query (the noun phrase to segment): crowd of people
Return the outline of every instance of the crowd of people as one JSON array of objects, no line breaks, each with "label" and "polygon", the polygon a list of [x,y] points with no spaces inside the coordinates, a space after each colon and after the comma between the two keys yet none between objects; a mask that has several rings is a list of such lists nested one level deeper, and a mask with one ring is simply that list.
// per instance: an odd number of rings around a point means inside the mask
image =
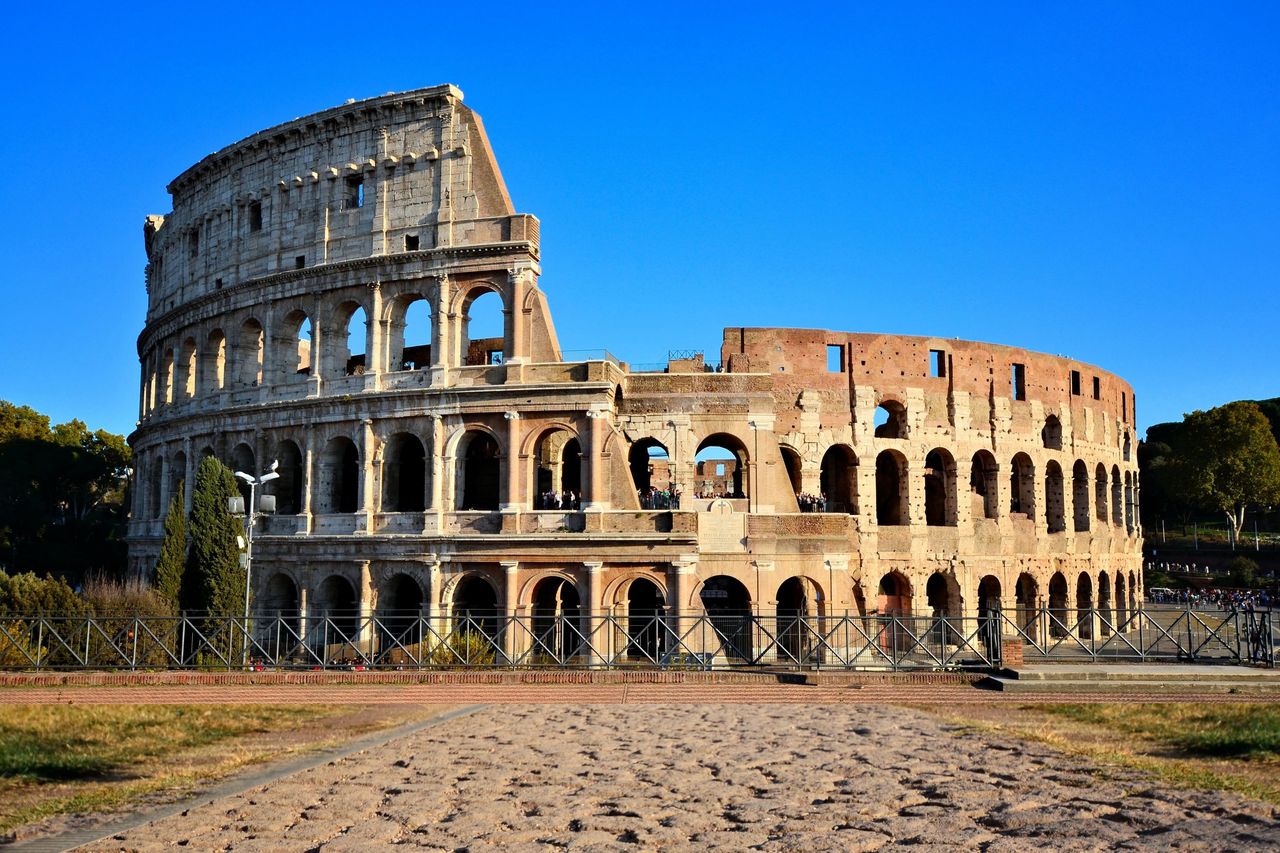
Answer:
[{"label": "crowd of people", "polygon": [[580,495],[570,490],[559,492],[548,490],[538,494],[536,501],[536,509],[543,510],[566,510],[575,511],[580,508]]},{"label": "crowd of people", "polygon": [[825,493],[817,496],[809,494],[796,494],[800,512],[804,513],[817,512],[827,512],[827,498]]},{"label": "crowd of people", "polygon": [[648,489],[641,489],[637,491],[641,508],[647,510],[656,510],[679,509],[680,503],[680,492],[675,486],[660,490],[651,485]]},{"label": "crowd of people", "polygon": [[1148,589],[1148,597],[1153,604],[1172,604],[1201,609],[1244,610],[1269,609],[1276,603],[1271,595],[1265,590],[1244,590],[1211,588],[1203,590],[1172,590],[1160,588]]},{"label": "crowd of people", "polygon": [[1185,563],[1170,561],[1157,562],[1153,561],[1146,561],[1143,568],[1147,573],[1160,572],[1167,574],[1178,574],[1207,575],[1211,574],[1209,565],[1200,565],[1196,563]]}]

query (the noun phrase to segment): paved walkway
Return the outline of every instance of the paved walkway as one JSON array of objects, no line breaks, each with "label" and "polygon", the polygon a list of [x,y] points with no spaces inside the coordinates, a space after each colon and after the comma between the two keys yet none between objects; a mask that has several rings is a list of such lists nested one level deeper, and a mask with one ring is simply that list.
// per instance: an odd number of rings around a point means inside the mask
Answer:
[{"label": "paved walkway", "polygon": [[752,849],[785,851],[882,850],[908,844],[927,849],[1018,851],[1049,846],[1056,851],[1125,849],[1275,849],[1280,847],[1280,817],[1272,808],[1233,795],[1165,789],[1134,774],[1104,777],[1049,748],[994,734],[976,734],[913,709],[834,706],[811,712],[791,705],[661,704],[598,706],[538,704],[492,707],[245,791],[196,805],[171,818],[121,833],[93,850],[233,849],[239,851],[384,849],[392,844],[430,850],[663,849],[667,850]]}]

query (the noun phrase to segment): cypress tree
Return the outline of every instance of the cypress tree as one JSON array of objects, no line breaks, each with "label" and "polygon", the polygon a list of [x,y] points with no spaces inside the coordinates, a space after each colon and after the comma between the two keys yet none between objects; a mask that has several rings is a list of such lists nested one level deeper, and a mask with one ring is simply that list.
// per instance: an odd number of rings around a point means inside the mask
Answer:
[{"label": "cypress tree", "polygon": [[164,523],[164,537],[158,562],[155,569],[155,585],[158,593],[177,611],[181,603],[181,595],[186,569],[187,534],[187,521],[185,513],[184,483],[180,481],[175,496],[171,499]]},{"label": "cypress tree", "polygon": [[230,469],[213,457],[204,457],[197,471],[190,524],[190,538],[183,597],[183,605],[192,609],[203,609],[214,615],[231,616],[240,614],[243,604],[245,574],[239,563],[239,547],[237,539],[242,533],[241,522],[228,511],[228,499],[239,494],[234,476]]}]

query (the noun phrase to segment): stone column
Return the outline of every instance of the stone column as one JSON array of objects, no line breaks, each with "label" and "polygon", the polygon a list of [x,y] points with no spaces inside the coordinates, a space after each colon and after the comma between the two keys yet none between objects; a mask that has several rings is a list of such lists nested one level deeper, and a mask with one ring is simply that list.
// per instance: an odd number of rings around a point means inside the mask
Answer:
[{"label": "stone column", "polygon": [[358,614],[359,624],[357,632],[357,638],[361,651],[366,654],[372,654],[371,642],[373,635],[371,622],[374,606],[374,592],[370,561],[364,559],[360,564],[359,610]]},{"label": "stone column", "polygon": [[312,308],[311,325],[311,343],[309,355],[308,396],[318,396],[323,389],[324,377],[324,372],[328,367],[328,360],[325,356],[324,349],[328,332],[327,320],[322,319],[323,303],[321,296],[317,294]]},{"label": "stone column", "polygon": [[774,562],[770,560],[755,560],[751,563],[756,572],[756,586],[755,615],[760,618],[754,629],[753,649],[760,661],[777,662],[777,646],[767,652],[763,651],[770,641],[769,635],[777,636],[777,603],[776,599],[777,587]]},{"label": "stone column", "polygon": [[606,491],[605,480],[603,446],[606,439],[606,433],[608,413],[602,410],[589,410],[586,412],[589,428],[588,451],[589,455],[587,460],[588,478],[586,493],[586,499],[582,503],[582,508],[587,511],[600,511],[607,510],[610,504]]},{"label": "stone column", "polygon": [[302,492],[302,501],[301,514],[304,520],[304,532],[309,533],[314,531],[313,495],[316,484],[316,455],[314,449],[316,438],[315,429],[308,428],[306,432],[303,465],[304,482]]},{"label": "stone column", "polygon": [[366,387],[381,390],[382,374],[389,368],[386,362],[383,305],[380,283],[375,281],[369,285],[371,293],[371,311],[366,319],[368,323],[366,349]]},{"label": "stone column", "polygon": [[503,571],[503,605],[505,622],[502,631],[501,641],[503,652],[508,661],[513,661],[520,652],[522,633],[514,622],[520,610],[517,605],[519,561],[501,561],[499,565]]},{"label": "stone column", "polygon": [[[430,443],[430,491],[428,509],[433,512],[438,520],[444,509],[443,494],[444,464],[444,451],[445,437],[442,419],[439,415],[429,415]],[[441,525],[437,519],[436,529],[439,530]]]},{"label": "stone column", "polygon": [[506,464],[503,473],[504,488],[500,503],[500,512],[518,512],[520,508],[520,470],[521,466],[519,448],[521,436],[519,423],[521,414],[513,409],[503,413],[507,424],[507,450],[504,455]]},{"label": "stone column", "polygon": [[606,631],[603,626],[602,614],[607,610],[602,600],[603,592],[603,561],[587,561],[582,563],[587,576],[586,631],[587,641],[590,647],[587,657],[588,665],[597,666],[603,663],[602,655],[608,655],[612,631]]},{"label": "stone column", "polygon": [[302,644],[309,645],[308,639],[309,617],[309,588],[304,585],[299,585],[299,606],[298,635]]},{"label": "stone column", "polygon": [[361,490],[362,498],[361,509],[363,518],[356,528],[364,533],[374,533],[374,517],[376,509],[376,497],[377,485],[375,456],[377,449],[377,441],[373,429],[371,419],[363,419],[361,458]]},{"label": "stone column", "polygon": [[668,652],[682,652],[681,643],[690,651],[702,651],[698,646],[701,633],[693,630],[697,616],[701,616],[702,608],[689,603],[689,597],[696,573],[696,555],[687,555],[672,561],[668,568],[668,581],[669,597],[667,610],[670,628],[677,639],[668,640]]}]

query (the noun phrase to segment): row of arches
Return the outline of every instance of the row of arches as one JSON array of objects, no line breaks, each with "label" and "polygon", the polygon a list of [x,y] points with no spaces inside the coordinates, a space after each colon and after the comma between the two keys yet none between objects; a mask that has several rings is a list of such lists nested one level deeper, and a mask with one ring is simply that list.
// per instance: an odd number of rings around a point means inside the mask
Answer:
[{"label": "row of arches", "polygon": [[381,318],[384,334],[375,336],[366,301],[346,299],[329,308],[319,320],[312,311],[297,306],[281,309],[276,319],[265,326],[258,316],[248,315],[231,327],[220,326],[179,337],[175,343],[155,347],[145,358],[141,412],[144,417],[163,406],[180,403],[223,390],[304,383],[313,375],[333,379],[377,369],[381,372],[420,369],[434,364],[479,365],[505,361],[506,309],[503,295],[493,285],[479,284],[460,291],[454,310],[459,320],[455,351],[450,359],[433,358],[434,348],[442,345],[433,318],[434,288],[400,293],[382,303]]},{"label": "row of arches", "polygon": [[[875,412],[873,425],[875,438],[906,439],[909,433],[907,408],[903,402],[893,399],[886,399],[880,403]],[[1062,423],[1058,415],[1048,414],[1045,419],[1040,435],[1043,448],[1060,451],[1064,449]],[[1131,461],[1132,451],[1132,438],[1126,429],[1121,436],[1121,449],[1123,461],[1127,462]]]}]

